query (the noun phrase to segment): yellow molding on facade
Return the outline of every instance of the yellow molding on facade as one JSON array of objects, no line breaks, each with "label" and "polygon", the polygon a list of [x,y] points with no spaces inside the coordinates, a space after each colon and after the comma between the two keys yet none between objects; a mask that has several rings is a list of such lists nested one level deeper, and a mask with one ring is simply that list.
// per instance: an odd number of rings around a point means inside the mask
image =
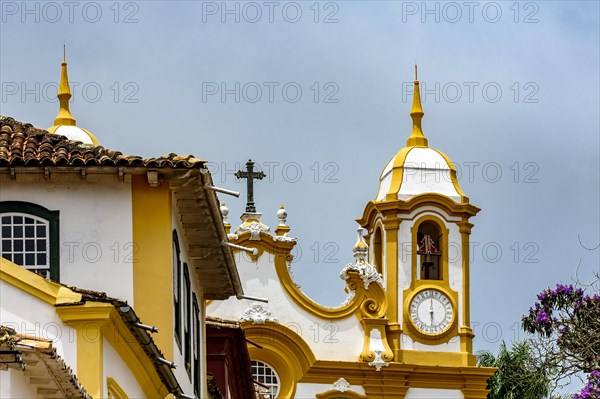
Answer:
[{"label": "yellow molding on facade", "polygon": [[461,235],[462,257],[462,274],[463,308],[463,324],[460,328],[461,336],[461,352],[473,353],[473,340],[474,336],[471,328],[470,319],[470,237],[471,231],[474,225],[466,219],[462,219],[464,220],[458,223],[459,231]]},{"label": "yellow molding on facade", "polygon": [[107,383],[108,399],[128,399],[128,397],[126,393],[114,379],[110,377],[107,378]]},{"label": "yellow molding on facade", "polygon": [[338,399],[342,398],[346,399],[367,399],[367,396],[358,393],[350,390],[342,392],[338,390],[330,390],[325,392],[317,394],[316,397],[318,399]]},{"label": "yellow molding on facade", "polygon": [[17,288],[51,305],[80,302],[82,298],[82,295],[73,291],[68,288],[44,278],[12,262],[0,257],[0,280],[12,285]]},{"label": "yellow molding on facade", "polygon": [[[429,345],[436,345],[445,343],[459,335],[458,322],[458,293],[450,288],[448,282],[439,280],[419,280],[412,282],[410,287],[403,291],[403,325],[405,331],[414,341]],[[441,333],[437,334],[431,334],[420,331],[414,324],[410,316],[410,304],[414,297],[423,291],[429,289],[436,290],[441,292],[451,301],[453,312],[452,319],[447,329]],[[408,362],[406,358],[402,360]],[[431,364],[440,364],[435,362]],[[404,354],[408,351],[403,351]]]},{"label": "yellow molding on facade", "polygon": [[268,234],[261,234],[261,240],[250,240],[250,233],[242,233],[238,239],[233,241],[235,244],[258,249],[258,255],[250,257],[255,261],[261,256],[274,255],[274,264],[278,278],[286,294],[299,306],[306,311],[324,319],[334,320],[349,317],[355,314],[359,317],[383,317],[387,310],[387,303],[385,297],[385,292],[379,284],[372,284],[366,290],[362,281],[356,272],[350,271],[351,277],[347,283],[348,289],[355,289],[355,294],[351,301],[342,307],[334,308],[325,307],[311,300],[296,286],[289,273],[287,262],[292,262],[293,256],[290,252],[293,248],[294,243],[285,243],[274,241],[272,236]]},{"label": "yellow molding on facade", "polygon": [[76,331],[77,347],[77,376],[79,381],[92,398],[104,398],[104,382],[103,378],[104,364],[104,359],[103,336],[100,328],[96,325],[80,325],[75,327]]},{"label": "yellow molding on facade", "polygon": [[[455,216],[462,217],[468,220],[471,216],[475,216],[481,209],[467,202],[461,203],[457,203],[450,198],[444,195],[436,193],[424,193],[415,196],[406,201],[401,200],[387,201],[369,201],[365,207],[362,217],[355,220],[361,225],[366,228],[373,225],[375,220],[379,214],[383,214],[392,218],[396,218],[395,214],[408,214],[421,207],[429,206],[438,208],[442,210],[450,216]],[[387,223],[387,216],[383,221]]]},{"label": "yellow molding on facade", "polygon": [[153,335],[154,340],[167,359],[172,359],[174,350],[173,290],[172,251],[172,201],[171,192],[167,184],[161,184],[155,188],[149,187],[145,176],[132,176],[132,213],[133,241],[138,249],[133,261],[133,306],[139,317],[157,327],[159,332]]},{"label": "yellow molding on facade", "polygon": [[[55,309],[63,322],[74,327],[77,333],[78,367],[77,373],[84,387],[89,391],[86,381],[91,381],[94,385],[99,377],[103,387],[103,369],[97,377],[92,365],[98,362],[95,358],[82,356],[80,360],[80,354],[88,353],[93,345],[101,345],[104,338],[108,341],[132,372],[147,398],[163,398],[169,393],[167,387],[162,383],[153,363],[149,358],[135,337],[131,332],[112,304],[96,302],[87,302],[81,305],[61,306]],[[85,378],[80,378],[83,371]],[[95,398],[104,396],[91,396]]]},{"label": "yellow molding on facade", "polygon": [[363,328],[364,335],[363,342],[363,348],[358,361],[369,362],[375,360],[375,353],[370,349],[371,343],[371,331],[376,330],[380,332],[381,342],[384,347],[384,351],[382,352],[381,356],[384,361],[389,362],[394,360],[394,354],[388,343],[386,325],[388,324],[388,320],[384,318],[362,318],[360,321]]},{"label": "yellow molding on facade", "polygon": [[274,367],[281,379],[279,392],[276,398],[283,399],[293,398],[296,390],[296,384],[316,360],[310,348],[302,338],[292,330],[277,323],[267,322],[261,325],[244,322],[242,326],[247,339],[262,346],[261,349],[249,344],[248,348],[251,359],[265,362]]},{"label": "yellow molding on facade", "polygon": [[453,367],[435,366],[393,362],[383,370],[379,372],[365,363],[330,361],[317,361],[302,378],[299,382],[308,383],[314,383],[331,384],[332,375],[343,375],[350,384],[363,386],[367,398],[384,398],[403,399],[409,388],[455,389],[462,391],[467,399],[485,399],[489,391],[486,387],[487,381],[495,372],[495,368],[457,366]]},{"label": "yellow molding on facade", "polygon": [[[385,201],[397,200],[397,194],[399,191],[402,183],[404,172],[404,166],[406,158],[408,154],[413,147],[404,147],[395,155],[394,162],[391,172],[392,176],[390,187],[386,194]],[[383,175],[379,178],[383,177]]]}]

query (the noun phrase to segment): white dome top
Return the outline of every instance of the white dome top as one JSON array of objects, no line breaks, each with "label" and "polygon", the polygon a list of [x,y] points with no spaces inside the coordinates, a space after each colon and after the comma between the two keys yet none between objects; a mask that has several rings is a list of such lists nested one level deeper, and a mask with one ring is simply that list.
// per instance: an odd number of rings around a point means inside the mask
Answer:
[{"label": "white dome top", "polygon": [[435,193],[445,195],[458,203],[462,202],[464,196],[456,178],[456,170],[452,163],[446,155],[432,148],[426,147],[404,147],[388,162],[381,175],[376,201],[391,200],[407,200],[415,196],[426,193]]},{"label": "white dome top", "polygon": [[85,130],[77,126],[62,125],[57,127],[53,132],[54,134],[66,136],[68,139],[73,140],[80,141],[85,144],[95,145],[90,134]]}]

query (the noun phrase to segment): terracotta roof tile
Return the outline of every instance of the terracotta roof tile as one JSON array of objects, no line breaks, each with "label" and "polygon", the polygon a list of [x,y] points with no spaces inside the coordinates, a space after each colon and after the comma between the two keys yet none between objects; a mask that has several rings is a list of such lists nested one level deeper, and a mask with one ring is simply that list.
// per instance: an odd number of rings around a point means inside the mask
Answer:
[{"label": "terracotta roof tile", "polygon": [[147,158],[131,155],[125,155],[118,151],[111,150],[100,146],[87,145],[77,141],[72,141],[61,135],[51,134],[44,130],[36,128],[30,124],[17,121],[10,117],[0,116],[0,167],[25,166],[93,166],[126,167],[166,168],[189,169],[197,169],[204,168],[205,162],[190,155],[182,156],[172,153],[154,158]]}]

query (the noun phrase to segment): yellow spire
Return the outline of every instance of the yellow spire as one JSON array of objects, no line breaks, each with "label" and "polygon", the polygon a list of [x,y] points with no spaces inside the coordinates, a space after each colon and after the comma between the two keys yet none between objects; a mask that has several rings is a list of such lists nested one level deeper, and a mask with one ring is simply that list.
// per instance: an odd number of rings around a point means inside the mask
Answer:
[{"label": "yellow spire", "polygon": [[58,97],[60,105],[59,112],[54,122],[55,126],[65,125],[72,126],[76,126],[76,121],[70,112],[69,107],[69,101],[71,97],[71,93],[68,80],[66,56],[66,44],[63,47],[63,60],[61,68],[61,78],[58,90]]},{"label": "yellow spire", "polygon": [[413,126],[411,135],[408,139],[406,143],[407,146],[428,146],[428,140],[424,135],[422,130],[421,123],[424,113],[421,104],[419,86],[417,65],[415,63],[415,73],[414,88],[413,101],[411,110],[410,114],[413,122]]}]

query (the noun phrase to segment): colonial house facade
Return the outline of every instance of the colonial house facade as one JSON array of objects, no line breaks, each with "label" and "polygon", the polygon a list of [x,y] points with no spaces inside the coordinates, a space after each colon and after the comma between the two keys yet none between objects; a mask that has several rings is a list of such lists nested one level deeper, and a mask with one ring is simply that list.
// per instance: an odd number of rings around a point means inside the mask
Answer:
[{"label": "colonial house facade", "polygon": [[[220,300],[243,295],[243,290],[222,220],[217,197],[205,162],[192,156],[167,155],[153,158],[126,155],[100,146],[97,137],[78,126],[69,109],[70,92],[66,64],[63,60],[59,94],[60,110],[53,126],[47,132],[8,117],[0,117],[0,325],[0,397],[50,397],[115,398],[214,397],[216,384],[209,390],[207,377],[205,300]],[[237,366],[247,371],[237,383],[246,398],[254,394],[248,362]],[[241,352],[246,351],[243,339],[232,343]]]}]

